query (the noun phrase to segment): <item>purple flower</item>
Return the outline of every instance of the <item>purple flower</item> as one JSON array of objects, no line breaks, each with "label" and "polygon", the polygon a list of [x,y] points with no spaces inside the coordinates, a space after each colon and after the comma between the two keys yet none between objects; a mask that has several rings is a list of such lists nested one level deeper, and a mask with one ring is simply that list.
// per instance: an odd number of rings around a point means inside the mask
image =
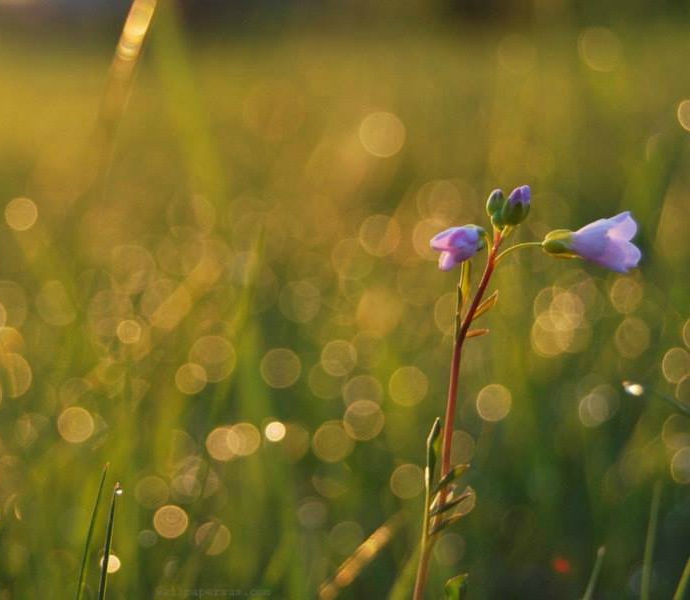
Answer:
[{"label": "purple flower", "polygon": [[601,219],[587,225],[575,232],[564,230],[558,230],[548,234],[543,243],[543,247],[548,253],[579,257],[617,272],[625,273],[637,266],[641,258],[641,252],[630,240],[634,237],[637,231],[637,224],[628,210],[608,219]]},{"label": "purple flower", "polygon": [[461,227],[452,227],[438,234],[431,239],[430,246],[435,250],[441,252],[439,259],[439,268],[444,271],[452,269],[453,267],[470,258],[478,251],[484,247],[484,229],[475,225],[466,225]]}]

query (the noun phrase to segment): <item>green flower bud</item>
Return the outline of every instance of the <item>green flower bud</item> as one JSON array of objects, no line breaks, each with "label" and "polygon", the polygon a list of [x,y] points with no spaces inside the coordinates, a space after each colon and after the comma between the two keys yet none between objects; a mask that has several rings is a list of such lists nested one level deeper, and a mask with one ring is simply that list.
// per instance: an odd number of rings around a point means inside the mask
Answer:
[{"label": "green flower bud", "polygon": [[501,210],[505,202],[505,197],[501,189],[495,189],[489,196],[486,205],[486,210],[489,217],[493,217],[497,212]]}]

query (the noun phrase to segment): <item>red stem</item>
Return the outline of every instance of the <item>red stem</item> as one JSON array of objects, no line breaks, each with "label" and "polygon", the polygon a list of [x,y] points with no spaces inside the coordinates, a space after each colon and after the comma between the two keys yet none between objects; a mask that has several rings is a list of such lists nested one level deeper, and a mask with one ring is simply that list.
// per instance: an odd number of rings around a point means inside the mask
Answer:
[{"label": "red stem", "polygon": [[[451,449],[457,400],[457,393],[462,347],[475,314],[481,302],[496,264],[496,255],[501,242],[501,233],[497,232],[487,258],[487,263],[475,295],[458,332],[454,345],[452,358],[446,410],[442,435],[442,451],[441,478],[451,471]],[[421,553],[415,585],[413,600],[423,600],[433,544],[433,540],[428,538],[422,542]],[[447,487],[440,490],[438,506],[444,505],[447,496]],[[434,524],[442,517],[434,518]],[[428,518],[426,513],[423,518]],[[425,507],[425,512],[429,507]]]},{"label": "red stem", "polygon": [[[496,264],[495,259],[501,240],[501,234],[497,233],[487,259],[487,263],[473,300],[463,321],[459,332],[455,341],[452,358],[446,410],[443,429],[442,448],[441,477],[447,475],[450,471],[452,435],[454,430],[454,420],[456,409],[459,371],[463,344],[470,326],[483,297]],[[445,493],[442,489],[441,502],[445,499]]]}]

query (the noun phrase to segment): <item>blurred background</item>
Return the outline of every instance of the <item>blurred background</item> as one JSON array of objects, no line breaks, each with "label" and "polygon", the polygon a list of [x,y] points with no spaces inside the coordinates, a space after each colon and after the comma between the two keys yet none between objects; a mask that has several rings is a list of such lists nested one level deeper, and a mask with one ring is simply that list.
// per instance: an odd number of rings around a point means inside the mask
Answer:
[{"label": "blurred background", "polygon": [[[425,436],[445,404],[457,272],[440,273],[427,240],[449,225],[486,222],[482,206],[491,189],[532,186],[533,211],[514,239],[524,241],[630,209],[639,222],[644,261],[638,271],[623,277],[580,262],[552,260],[538,251],[515,253],[501,265],[494,282],[501,299],[484,321],[492,334],[468,342],[462,369],[453,461],[473,463],[465,481],[477,492],[465,519],[442,535],[435,549],[429,597],[440,597],[443,580],[468,571],[470,599],[575,598],[582,595],[599,545],[607,546],[598,598],[638,598],[652,487],[660,480],[662,489],[651,598],[670,598],[690,551],[690,423],[657,394],[690,404],[688,195],[690,146],[690,17],[685,1],[410,0],[402,2],[157,1],[96,1],[0,0],[0,386],[0,598],[72,598],[100,471],[110,462],[106,491],[121,481],[110,569],[109,598],[188,597],[208,589],[249,598],[387,598],[409,598],[405,584],[419,532]],[[88,568],[89,597],[95,597],[106,516],[102,506]],[[376,531],[366,547],[335,581],[337,567]],[[644,384],[641,396],[623,392],[624,379]]]}]

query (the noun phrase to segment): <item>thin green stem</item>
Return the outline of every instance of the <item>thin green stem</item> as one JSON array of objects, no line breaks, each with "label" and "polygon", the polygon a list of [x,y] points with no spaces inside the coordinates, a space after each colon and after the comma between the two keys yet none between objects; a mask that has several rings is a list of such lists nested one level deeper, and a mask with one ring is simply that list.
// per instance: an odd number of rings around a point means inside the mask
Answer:
[{"label": "thin green stem", "polygon": [[677,587],[672,600],[682,600],[684,599],[689,579],[690,581],[690,557],[686,563],[686,564],[680,580]]},{"label": "thin green stem", "polygon": [[514,251],[520,249],[524,248],[537,247],[542,247],[542,242],[523,242],[510,247],[505,250],[497,256],[496,261],[497,263],[502,260],[505,256]]},{"label": "thin green stem", "polygon": [[657,481],[654,486],[650,509],[650,513],[645,546],[642,572],[641,591],[641,600],[649,600],[651,587],[652,561],[659,513],[661,494],[661,482]]},{"label": "thin green stem", "polygon": [[105,598],[109,559],[113,534],[116,500],[122,493],[122,489],[118,481],[114,487],[111,502],[109,515],[106,532],[102,562],[98,596],[98,600],[104,600]]},{"label": "thin green stem", "polygon": [[96,518],[102,495],[104,484],[109,466],[109,463],[106,463],[103,468],[101,477],[96,497],[92,511],[84,548],[75,598],[75,600],[81,600],[83,594],[86,565],[90,549]]},{"label": "thin green stem", "polygon": [[605,547],[601,546],[598,550],[595,562],[585,593],[581,600],[592,600],[594,592],[602,566],[605,553]]}]

